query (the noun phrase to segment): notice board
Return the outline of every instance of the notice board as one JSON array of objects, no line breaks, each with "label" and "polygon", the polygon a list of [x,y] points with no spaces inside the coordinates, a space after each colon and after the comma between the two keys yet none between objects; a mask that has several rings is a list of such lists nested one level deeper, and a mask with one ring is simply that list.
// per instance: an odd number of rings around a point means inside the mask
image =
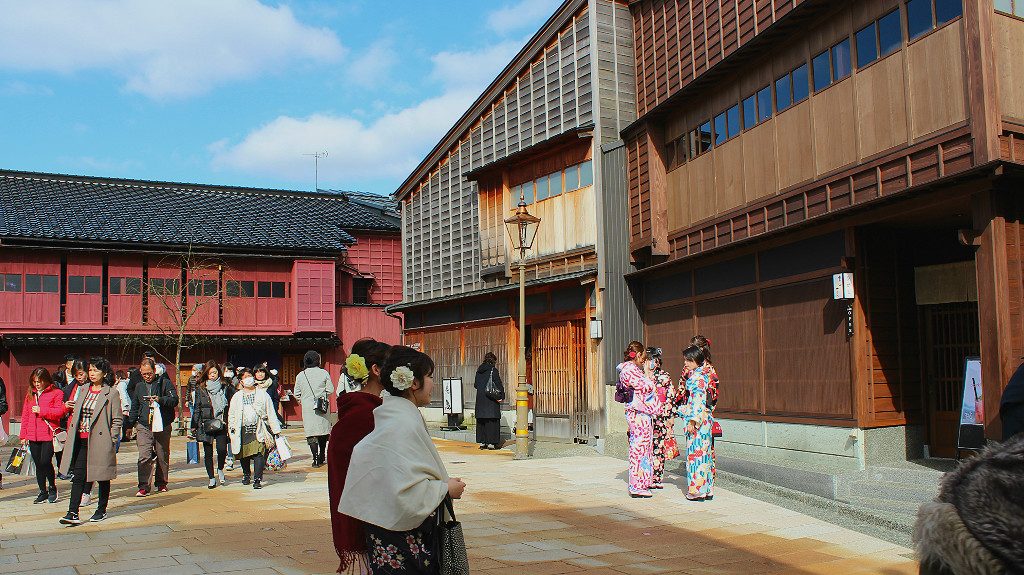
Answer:
[{"label": "notice board", "polygon": [[960,417],[957,447],[958,451],[962,449],[976,450],[983,448],[986,442],[984,432],[984,408],[981,363],[980,357],[968,357],[965,361],[965,372],[963,386],[963,399]]}]

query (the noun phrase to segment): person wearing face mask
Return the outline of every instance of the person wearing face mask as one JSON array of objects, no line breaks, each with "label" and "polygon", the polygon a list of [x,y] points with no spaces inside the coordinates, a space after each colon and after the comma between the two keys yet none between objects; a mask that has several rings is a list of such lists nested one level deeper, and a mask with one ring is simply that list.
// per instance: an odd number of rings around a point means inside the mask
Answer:
[{"label": "person wearing face mask", "polygon": [[264,390],[257,388],[257,383],[252,374],[246,373],[241,380],[241,389],[231,398],[228,410],[228,428],[231,444],[231,450],[241,462],[243,471],[243,486],[252,483],[254,489],[261,489],[264,468],[266,463],[266,455],[275,444],[276,437],[280,432],[279,423],[273,411],[273,405],[270,397]]},{"label": "person wearing face mask", "polygon": [[[137,497],[147,497],[151,491],[150,481],[152,477],[158,492],[166,492],[168,488],[171,427],[179,400],[177,391],[168,378],[161,377],[154,359],[146,357],[141,363],[139,369],[141,380],[134,389],[134,395],[130,397],[131,405],[129,423],[135,426],[138,446],[138,488]],[[155,410],[159,410],[161,429],[156,429]]]},{"label": "person wearing face mask", "polygon": [[[201,383],[197,383],[191,400],[194,407],[190,427],[192,437],[202,444],[204,462],[209,480],[209,490],[226,483],[224,470],[228,448],[227,419],[228,405],[235,391],[220,375],[220,369],[216,362],[212,360],[205,364],[199,372]],[[215,479],[213,460],[215,448],[217,457],[217,475]]]}]

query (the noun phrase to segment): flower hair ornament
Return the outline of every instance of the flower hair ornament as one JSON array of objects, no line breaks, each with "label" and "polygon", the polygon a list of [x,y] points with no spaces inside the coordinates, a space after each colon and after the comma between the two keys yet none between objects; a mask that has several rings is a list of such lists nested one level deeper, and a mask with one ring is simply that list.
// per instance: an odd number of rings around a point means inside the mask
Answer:
[{"label": "flower hair ornament", "polygon": [[350,354],[346,360],[345,365],[347,375],[354,380],[361,381],[365,380],[368,376],[369,372],[364,358],[357,354]]},{"label": "flower hair ornament", "polygon": [[631,359],[635,359],[637,356],[637,352],[635,351],[631,351],[628,353],[628,357]]},{"label": "flower hair ornament", "polygon": [[394,370],[390,376],[390,379],[396,390],[403,391],[411,387],[415,378],[414,374],[411,368],[407,366],[400,366]]}]

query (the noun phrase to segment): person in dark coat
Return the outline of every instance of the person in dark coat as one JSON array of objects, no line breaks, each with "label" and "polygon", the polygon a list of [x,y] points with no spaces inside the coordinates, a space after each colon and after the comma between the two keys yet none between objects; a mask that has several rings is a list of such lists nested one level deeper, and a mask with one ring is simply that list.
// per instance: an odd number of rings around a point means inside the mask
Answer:
[{"label": "person in dark coat", "polygon": [[[488,352],[476,373],[474,385],[476,392],[475,417],[477,422],[476,435],[476,440],[480,445],[480,449],[499,449],[501,445],[500,432],[501,405],[504,401],[505,393],[503,384],[496,366],[497,358],[492,352]],[[489,398],[485,392],[490,380],[501,390],[500,401]]]},{"label": "person in dark coat", "polygon": [[63,391],[74,379],[72,371],[72,368],[75,362],[78,358],[73,354],[68,354],[64,356],[64,362],[60,369],[54,374],[53,381],[54,386]]},{"label": "person in dark coat", "polygon": [[1022,363],[1011,377],[1002,395],[1000,405],[1000,417],[1002,422],[1003,436],[1003,441],[1007,441],[1013,436],[1024,432],[1024,363]]},{"label": "person in dark coat", "polygon": [[[204,463],[209,479],[209,490],[226,483],[224,469],[228,451],[229,437],[227,431],[228,407],[235,390],[222,376],[218,364],[211,359],[200,371],[197,377],[203,382],[196,384],[191,400],[194,407],[191,418],[191,432],[198,442],[202,443]],[[224,422],[219,431],[210,430],[210,421],[219,420]],[[215,478],[213,460],[215,448],[216,449],[217,465],[217,474]]]},{"label": "person in dark coat", "polygon": [[[6,389],[4,381],[1,377],[0,380],[0,416],[6,414],[9,409],[6,393]],[[3,477],[1,472],[0,475],[0,489],[3,489]],[[0,427],[3,426],[2,420],[0,420]],[[5,431],[1,428],[0,428],[0,431]]]}]

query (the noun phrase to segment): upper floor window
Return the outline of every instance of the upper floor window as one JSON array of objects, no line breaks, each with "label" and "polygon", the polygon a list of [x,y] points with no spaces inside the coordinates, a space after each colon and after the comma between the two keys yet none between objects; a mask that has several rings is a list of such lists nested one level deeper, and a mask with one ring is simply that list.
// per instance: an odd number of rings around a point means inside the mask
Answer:
[{"label": "upper floor window", "polygon": [[813,79],[815,92],[821,91],[832,84],[851,75],[850,42],[848,38],[836,44],[829,49],[822,52],[812,59]]},{"label": "upper floor window", "polygon": [[101,293],[101,276],[86,276],[70,275],[68,278],[68,287],[67,289],[69,294],[97,294]]},{"label": "upper floor window", "polygon": [[59,293],[59,276],[47,274],[25,274],[25,293]]},{"label": "upper floor window", "polygon": [[[189,279],[187,286],[189,296],[213,297],[217,295],[218,287],[218,280],[211,280]],[[251,290],[252,282],[248,282]]]},{"label": "upper floor window", "polygon": [[373,281],[371,278],[353,278],[353,295],[352,302],[356,304],[371,304],[370,294]]},{"label": "upper floor window", "polygon": [[285,282],[273,282],[261,281],[257,283],[257,297],[262,298],[286,298],[286,287]]},{"label": "upper floor window", "polygon": [[20,293],[22,290],[22,274],[0,274],[0,291],[7,292],[16,292]]},{"label": "upper floor window", "polygon": [[907,11],[907,33],[909,40],[913,40],[938,27],[962,15],[962,0],[909,0],[906,5]]},{"label": "upper floor window", "polygon": [[[225,283],[225,297],[242,298],[251,298],[255,296],[254,291],[255,281],[249,281],[227,280]],[[214,290],[216,289],[216,285],[214,285]],[[190,294],[191,295],[198,295],[196,294]]]},{"label": "upper floor window", "polygon": [[995,0],[995,9],[1000,12],[1017,16],[1024,17],[1024,0]]},{"label": "upper floor window", "polygon": [[151,278],[149,281],[149,292],[154,295],[180,295],[180,279]]},{"label": "upper floor window", "polygon": [[578,164],[569,166],[563,170],[545,175],[535,180],[516,185],[510,189],[512,203],[516,205],[521,197],[527,205],[557,196],[565,192],[570,192],[593,185],[593,162],[589,160]]},{"label": "upper floor window", "polygon": [[775,82],[776,98],[776,111],[781,112],[790,107],[805,100],[809,95],[809,77],[807,64],[805,63],[787,74],[779,78]]},{"label": "upper floor window", "polygon": [[109,277],[109,294],[114,295],[141,295],[141,278],[125,277]]}]

